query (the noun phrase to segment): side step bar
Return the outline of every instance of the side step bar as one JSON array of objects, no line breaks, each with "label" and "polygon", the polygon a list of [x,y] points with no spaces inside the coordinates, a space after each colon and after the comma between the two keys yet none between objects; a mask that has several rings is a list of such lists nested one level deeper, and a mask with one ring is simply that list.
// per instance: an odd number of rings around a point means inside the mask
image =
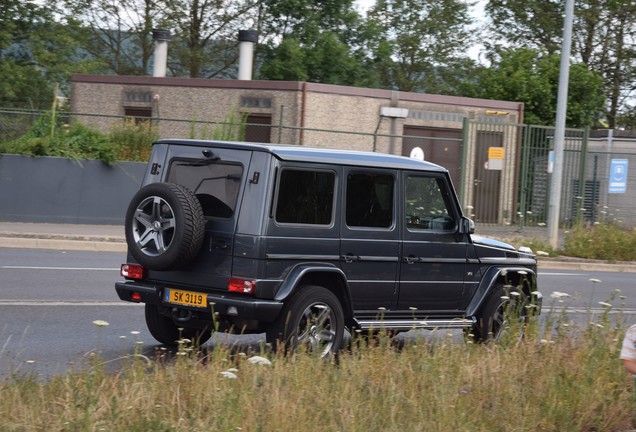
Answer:
[{"label": "side step bar", "polygon": [[359,328],[366,330],[373,329],[380,330],[382,329],[397,330],[428,329],[429,330],[444,328],[450,328],[454,329],[463,328],[470,328],[476,323],[475,319],[457,318],[459,319],[433,319],[427,320],[419,319],[397,320],[357,320]]}]

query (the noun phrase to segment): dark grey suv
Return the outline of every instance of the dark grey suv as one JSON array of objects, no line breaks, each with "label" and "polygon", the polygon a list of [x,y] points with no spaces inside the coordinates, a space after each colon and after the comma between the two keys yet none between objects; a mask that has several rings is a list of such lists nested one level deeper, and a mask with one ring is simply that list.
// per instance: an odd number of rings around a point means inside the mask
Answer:
[{"label": "dark grey suv", "polygon": [[292,348],[301,345],[324,355],[341,349],[345,330],[401,332],[413,329],[464,328],[478,340],[496,339],[507,324],[506,306],[514,305],[519,319],[527,318],[529,310],[539,314],[541,298],[536,285],[536,260],[530,249],[517,250],[501,242],[475,237],[473,221],[463,216],[446,168],[407,158],[383,154],[289,146],[182,140],[164,140],[155,142],[142,187],[132,199],[125,219],[129,261],[121,267],[126,281],[115,284],[121,300],[145,303],[145,316],[150,333],[162,344],[174,344],[179,337],[197,338],[202,344],[217,330],[239,333],[266,333],[267,342]]}]

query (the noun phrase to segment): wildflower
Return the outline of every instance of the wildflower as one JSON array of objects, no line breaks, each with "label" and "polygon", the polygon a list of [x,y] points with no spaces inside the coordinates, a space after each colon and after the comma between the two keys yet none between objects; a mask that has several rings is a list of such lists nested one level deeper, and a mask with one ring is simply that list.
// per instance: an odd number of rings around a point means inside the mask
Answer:
[{"label": "wildflower", "polygon": [[26,363],[29,364],[34,364],[35,362],[35,360],[26,360]]},{"label": "wildflower", "polygon": [[236,374],[230,371],[224,371],[219,373],[221,374],[220,375],[225,378],[232,379],[237,379],[238,377]]},{"label": "wildflower", "polygon": [[124,335],[119,336],[120,339],[126,339],[126,336]]},{"label": "wildflower", "polygon": [[512,291],[510,294],[511,296],[518,297],[520,296],[520,293],[516,291]]},{"label": "wildflower", "polygon": [[538,250],[536,253],[538,256],[549,256],[549,253],[547,252]]},{"label": "wildflower", "polygon": [[539,296],[540,294],[540,292],[538,291],[535,291],[531,292],[531,295],[535,296]]},{"label": "wildflower", "polygon": [[459,389],[459,394],[467,394],[469,393],[467,389]]},{"label": "wildflower", "polygon": [[592,278],[590,279],[589,280],[589,281],[595,284],[597,283],[601,283],[602,281],[598,279]]},{"label": "wildflower", "polygon": [[558,299],[560,299],[570,297],[570,295],[569,294],[557,291],[555,291],[551,294],[551,298]]},{"label": "wildflower", "polygon": [[510,300],[510,297],[508,296],[504,296],[506,295],[500,297],[502,298],[500,299],[505,300]]},{"label": "wildflower", "polygon": [[259,356],[254,356],[247,359],[250,364],[267,366],[271,366],[272,362],[266,358]]},{"label": "wildflower", "polygon": [[605,307],[610,308],[613,306],[609,303],[601,301],[599,301],[598,304]]},{"label": "wildflower", "polygon": [[523,275],[527,275],[528,273],[528,272],[524,270],[521,270],[517,272],[518,274]]},{"label": "wildflower", "polygon": [[92,323],[99,327],[104,327],[109,325],[110,324],[106,321],[102,320],[96,320]]},{"label": "wildflower", "polygon": [[134,335],[138,335],[141,333],[138,331],[131,331],[130,334]]},{"label": "wildflower", "polygon": [[543,227],[547,225],[545,222],[541,222],[537,223],[538,226]]},{"label": "wildflower", "polygon": [[409,307],[409,310],[414,311],[418,310],[417,309],[416,307]]},{"label": "wildflower", "polygon": [[237,368],[229,368],[228,371],[231,372],[235,373],[239,371],[238,370]]}]

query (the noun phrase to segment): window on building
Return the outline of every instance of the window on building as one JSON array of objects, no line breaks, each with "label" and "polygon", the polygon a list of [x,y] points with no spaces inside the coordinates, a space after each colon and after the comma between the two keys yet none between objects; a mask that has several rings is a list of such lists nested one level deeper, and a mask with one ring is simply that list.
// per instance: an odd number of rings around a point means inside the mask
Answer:
[{"label": "window on building", "polygon": [[139,107],[125,107],[125,116],[129,117],[133,117],[136,124],[149,121],[152,116],[152,108],[148,107],[149,108]]}]

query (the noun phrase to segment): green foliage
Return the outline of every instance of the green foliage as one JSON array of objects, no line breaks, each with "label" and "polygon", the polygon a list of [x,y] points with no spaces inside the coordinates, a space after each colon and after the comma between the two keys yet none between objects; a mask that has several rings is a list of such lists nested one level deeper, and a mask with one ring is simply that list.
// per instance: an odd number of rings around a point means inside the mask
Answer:
[{"label": "green foliage", "polygon": [[17,139],[0,144],[0,153],[19,154],[33,156],[43,156],[66,157],[76,159],[97,159],[111,165],[118,160],[146,161],[149,155],[152,142],[158,138],[156,131],[148,124],[135,125],[134,122],[125,122],[120,126],[115,128],[107,135],[76,121],[65,123],[63,116],[55,116],[49,112],[42,115],[30,128],[26,133]]},{"label": "green foliage", "polygon": [[565,238],[562,253],[566,255],[583,258],[616,261],[636,261],[636,230],[633,229],[629,230],[622,228],[617,224],[612,222],[596,224],[591,226],[583,224],[579,224],[570,229]]},{"label": "green foliage", "polygon": [[241,114],[237,107],[228,113],[222,122],[216,123],[210,131],[210,124],[206,122],[202,123],[196,122],[192,122],[190,130],[190,139],[209,139],[225,141],[245,141],[245,134],[247,117],[247,113]]},{"label": "green foliage", "polygon": [[16,375],[0,382],[0,413],[5,430],[103,430],[284,431],[313,430],[362,432],[369,431],[624,431],[632,429],[633,392],[631,379],[625,372],[618,358],[622,329],[604,321],[581,328],[538,335],[528,331],[525,341],[511,341],[505,345],[465,343],[444,332],[425,335],[398,348],[385,336],[367,341],[356,337],[351,350],[341,354],[336,363],[303,353],[286,357],[259,353],[272,361],[266,365],[254,363],[252,353],[238,353],[218,345],[207,351],[184,347],[174,357],[159,351],[154,362],[131,348],[129,358],[120,358],[122,370],[111,373],[104,372],[110,364],[95,357],[86,370],[40,380]]},{"label": "green foliage", "polygon": [[[532,49],[520,48],[518,49],[500,49],[497,56],[491,56],[492,67],[481,69],[474,85],[474,95],[484,98],[524,102],[525,107],[524,114],[524,122],[529,124],[546,125],[554,124],[556,116],[556,103],[558,90],[560,57],[556,55],[548,55]],[[569,127],[593,126],[604,105],[603,90],[603,83],[600,76],[588,70],[582,64],[572,64],[568,100],[567,123]]]}]

